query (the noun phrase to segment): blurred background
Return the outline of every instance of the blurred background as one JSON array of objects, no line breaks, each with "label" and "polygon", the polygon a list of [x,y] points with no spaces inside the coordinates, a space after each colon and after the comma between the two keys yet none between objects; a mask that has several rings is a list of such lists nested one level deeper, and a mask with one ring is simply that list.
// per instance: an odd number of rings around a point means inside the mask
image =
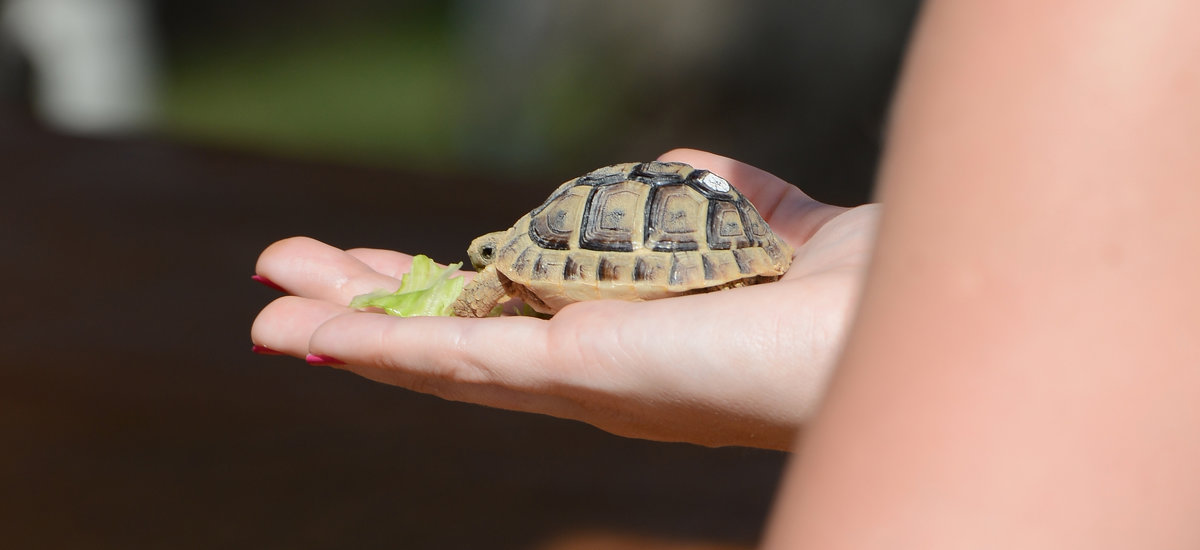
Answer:
[{"label": "blurred background", "polygon": [[549,179],[547,186],[602,165],[650,158],[671,147],[691,146],[725,154],[766,168],[832,202],[847,204],[866,201],[878,151],[886,104],[917,1],[857,0],[756,1],[708,0],[512,0],[498,3],[485,0],[262,0],[251,2],[188,0],[6,0],[0,42],[0,89],[9,104],[21,104],[56,129],[96,133],[146,131],[179,139],[312,158],[434,171]]},{"label": "blurred background", "polygon": [[0,350],[0,546],[7,548],[722,548],[750,548],[756,543],[786,457],[782,453],[636,441],[612,436],[579,423],[446,402],[289,359],[249,354],[248,328],[257,310],[278,294],[249,281],[258,252],[273,240],[303,233],[341,247],[374,246],[428,254],[443,262],[462,260],[471,237],[509,225],[561,182],[603,165],[652,158],[671,147],[697,147],[747,161],[791,181],[821,200],[849,206],[868,201],[889,98],[917,0],[507,0],[169,0],[0,0],[0,258]]}]

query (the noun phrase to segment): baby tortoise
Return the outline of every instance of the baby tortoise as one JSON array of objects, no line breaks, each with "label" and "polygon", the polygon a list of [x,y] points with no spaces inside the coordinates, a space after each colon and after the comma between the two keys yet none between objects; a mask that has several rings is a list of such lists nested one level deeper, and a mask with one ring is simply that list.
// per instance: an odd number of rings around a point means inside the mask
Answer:
[{"label": "baby tortoise", "polygon": [[723,177],[682,163],[650,162],[620,164],[601,168],[562,184],[544,203],[517,221],[511,229],[487,234],[473,240],[467,252],[478,273],[452,307],[456,316],[485,317],[505,296],[517,297],[538,312],[551,315],[572,302],[596,299],[645,300],[724,289],[778,280],[791,265],[793,249],[772,231],[753,205]]}]

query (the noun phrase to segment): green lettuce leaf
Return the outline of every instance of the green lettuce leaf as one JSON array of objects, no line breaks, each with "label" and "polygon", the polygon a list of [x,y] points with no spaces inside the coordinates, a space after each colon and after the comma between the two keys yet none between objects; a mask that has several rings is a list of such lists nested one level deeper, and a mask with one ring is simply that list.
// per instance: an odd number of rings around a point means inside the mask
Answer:
[{"label": "green lettuce leaf", "polygon": [[391,315],[406,317],[413,316],[452,316],[451,306],[461,293],[464,287],[464,278],[451,276],[462,266],[462,262],[455,263],[440,269],[428,256],[418,255],[413,258],[411,270],[402,276],[399,289],[394,292],[380,291],[357,296],[350,302],[350,307],[359,309],[372,307],[379,308]]}]

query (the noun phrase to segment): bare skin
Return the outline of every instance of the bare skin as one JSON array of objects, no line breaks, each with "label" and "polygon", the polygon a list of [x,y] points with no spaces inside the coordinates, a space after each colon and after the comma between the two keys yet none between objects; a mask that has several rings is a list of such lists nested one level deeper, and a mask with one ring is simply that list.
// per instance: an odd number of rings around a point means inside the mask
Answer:
[{"label": "bare skin", "polygon": [[[568,307],[550,322],[528,319],[393,319],[345,311],[350,296],[378,288],[406,266],[407,256],[377,251],[338,251],[309,240],[285,241],[264,252],[257,271],[298,295],[271,303],[254,323],[254,342],[296,355],[327,352],[364,376],[453,398],[575,418],[627,435],[712,444],[787,445],[803,422],[811,420],[780,493],[764,545],[765,549],[1179,549],[1200,547],[1200,368],[1200,215],[1200,32],[1200,4],[1192,0],[929,1],[925,6],[893,111],[880,187],[887,209],[874,239],[878,206],[839,212],[740,165],[737,182],[797,249],[797,263],[781,283],[640,304],[597,302]],[[735,313],[745,306],[764,312],[761,322],[738,332],[664,334],[661,327]],[[683,150],[669,155],[693,164],[729,162]],[[837,372],[815,417],[812,413],[833,366]],[[871,266],[857,311],[858,287],[869,251]],[[843,328],[855,310],[853,328],[843,341]]]},{"label": "bare skin", "polygon": [[1193,0],[1099,1],[933,1],[926,4],[896,102],[880,184],[886,209],[860,309],[826,402],[812,424],[779,498],[765,548],[877,549],[1200,549],[1200,272],[1200,32],[1200,4]]},{"label": "bare skin", "polygon": [[[412,257],[398,252],[359,249],[343,251],[305,237],[285,240],[268,247],[258,261],[257,272],[291,293],[265,307],[253,325],[251,338],[257,344],[301,358],[310,353],[339,359],[343,368],[372,379],[452,399],[579,420],[625,436],[711,445],[741,445],[787,449],[816,405],[839,348],[842,333],[850,317],[879,207],[848,209],[821,204],[772,175],[733,160],[694,150],[677,150],[660,158],[702,166],[725,175],[757,205],[773,228],[797,250],[796,261],[780,282],[712,293],[638,303],[604,300],[570,305],[550,320],[521,317],[477,319],[435,318],[397,318],[348,310],[345,306],[354,295],[398,285],[397,277],[408,269]],[[662,327],[691,327],[686,335],[665,334]]]}]

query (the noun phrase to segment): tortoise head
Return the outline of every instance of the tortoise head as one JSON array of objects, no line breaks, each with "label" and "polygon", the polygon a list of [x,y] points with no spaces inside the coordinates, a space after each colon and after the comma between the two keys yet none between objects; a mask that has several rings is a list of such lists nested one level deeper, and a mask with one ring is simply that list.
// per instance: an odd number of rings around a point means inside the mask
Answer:
[{"label": "tortoise head", "polygon": [[475,269],[480,271],[492,263],[495,259],[501,243],[509,231],[500,231],[483,235],[473,240],[468,249],[468,255],[471,262]]}]

